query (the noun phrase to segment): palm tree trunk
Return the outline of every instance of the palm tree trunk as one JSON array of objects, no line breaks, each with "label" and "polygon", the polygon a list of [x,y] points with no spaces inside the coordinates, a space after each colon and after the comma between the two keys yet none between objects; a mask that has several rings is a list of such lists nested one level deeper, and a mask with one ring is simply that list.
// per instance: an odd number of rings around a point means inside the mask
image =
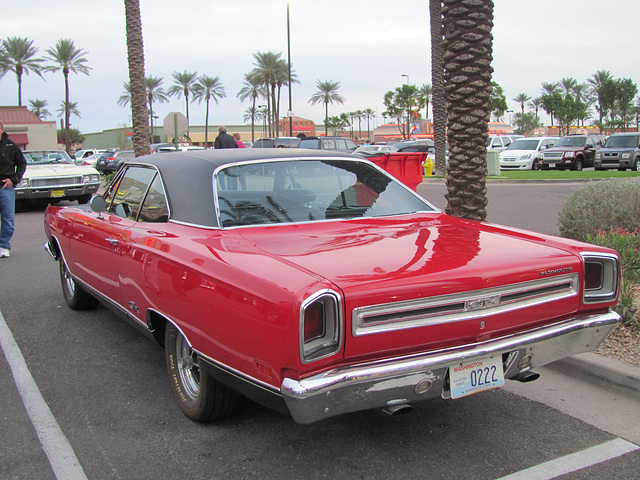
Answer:
[{"label": "palm tree trunk", "polygon": [[64,110],[65,122],[64,129],[65,145],[65,149],[68,154],[71,154],[71,146],[69,126],[70,118],[70,112],[69,108],[70,106],[69,89],[68,76],[69,72],[66,70],[64,70],[65,90],[65,106]]},{"label": "palm tree trunk", "polygon": [[125,0],[127,45],[131,100],[133,132],[133,144],[136,157],[150,153],[149,130],[149,120],[147,107],[144,62],[144,53],[139,0]]},{"label": "palm tree trunk", "polygon": [[447,120],[446,101],[444,91],[443,43],[442,8],[442,0],[430,0],[431,43],[432,49],[431,61],[432,67],[432,105],[434,132],[435,154],[435,174],[439,176],[446,176],[446,124]]},{"label": "palm tree trunk", "polygon": [[490,115],[491,78],[493,9],[493,0],[444,0],[443,7],[445,92],[447,101],[449,141],[450,145],[449,172],[447,179],[447,213],[454,216],[479,220],[486,220],[487,191],[486,186],[487,167],[486,160],[486,145]]},{"label": "palm tree trunk", "polygon": [[209,97],[207,97],[206,101],[206,105],[205,126],[205,132],[204,147],[207,148],[208,138],[208,128],[209,110],[210,102]]}]

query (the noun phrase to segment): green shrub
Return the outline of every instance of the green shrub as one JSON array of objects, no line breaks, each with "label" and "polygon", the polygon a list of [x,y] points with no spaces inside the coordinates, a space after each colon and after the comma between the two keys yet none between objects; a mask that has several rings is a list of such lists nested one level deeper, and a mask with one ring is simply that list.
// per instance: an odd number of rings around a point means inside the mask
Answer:
[{"label": "green shrub", "polygon": [[599,230],[595,233],[587,235],[586,240],[590,243],[615,249],[619,254],[622,279],[618,304],[614,309],[622,316],[624,324],[631,329],[640,331],[640,312],[638,308],[638,297],[640,290],[640,231],[637,227],[632,230],[628,230],[621,228],[611,228],[607,230]]},{"label": "green shrub", "polygon": [[632,231],[640,225],[640,183],[637,179],[627,180],[616,180],[589,182],[571,194],[559,215],[558,222],[559,231],[561,236],[583,241],[587,241],[587,235],[592,235],[600,229],[621,228]]}]

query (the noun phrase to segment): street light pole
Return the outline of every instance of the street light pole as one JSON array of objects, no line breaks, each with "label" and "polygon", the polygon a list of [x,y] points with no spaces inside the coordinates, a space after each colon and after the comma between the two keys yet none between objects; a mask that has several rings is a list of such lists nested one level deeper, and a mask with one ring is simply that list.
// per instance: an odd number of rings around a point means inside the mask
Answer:
[{"label": "street light pole", "polygon": [[289,109],[288,113],[289,119],[289,136],[293,137],[292,124],[292,115],[293,117],[292,108],[292,89],[291,66],[291,59],[290,36],[290,31],[289,8],[289,1],[287,1],[287,34],[288,56],[288,69],[289,103]]}]

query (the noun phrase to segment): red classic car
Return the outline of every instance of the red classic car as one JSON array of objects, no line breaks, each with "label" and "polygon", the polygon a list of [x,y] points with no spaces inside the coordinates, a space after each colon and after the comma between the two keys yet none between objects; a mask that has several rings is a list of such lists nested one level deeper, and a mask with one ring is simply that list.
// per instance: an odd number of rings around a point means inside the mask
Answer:
[{"label": "red classic car", "polygon": [[171,388],[184,414],[197,421],[208,421],[232,414],[243,395],[292,416],[297,423],[309,423],[348,412],[381,407],[390,412],[403,412],[413,402],[435,397],[456,398],[503,385],[506,378],[527,381],[537,378],[534,368],[567,356],[593,350],[621,320],[610,308],[617,302],[620,268],[615,251],[560,238],[447,216],[370,161],[347,154],[295,149],[247,149],[180,152],[140,157],[123,166],[103,195],[92,198],[89,206],[50,206],[45,214],[46,249],[59,262],[63,296],[71,309],[86,309],[100,302],[145,328],[164,346]]}]

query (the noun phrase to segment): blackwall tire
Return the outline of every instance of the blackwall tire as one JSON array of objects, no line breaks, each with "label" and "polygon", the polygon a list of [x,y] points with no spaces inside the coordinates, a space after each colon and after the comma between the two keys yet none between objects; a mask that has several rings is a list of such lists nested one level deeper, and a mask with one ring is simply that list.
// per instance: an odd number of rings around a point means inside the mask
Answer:
[{"label": "blackwall tire", "polygon": [[171,388],[179,407],[186,416],[194,421],[203,423],[225,418],[236,412],[241,402],[241,396],[233,390],[217,381],[208,373],[204,364],[175,325],[168,322],[165,331],[165,348],[166,362]]},{"label": "blackwall tire", "polygon": [[74,280],[69,271],[63,258],[60,258],[59,263],[60,277],[62,290],[65,301],[69,307],[74,310],[84,310],[93,308],[99,303],[93,296],[88,293]]}]

